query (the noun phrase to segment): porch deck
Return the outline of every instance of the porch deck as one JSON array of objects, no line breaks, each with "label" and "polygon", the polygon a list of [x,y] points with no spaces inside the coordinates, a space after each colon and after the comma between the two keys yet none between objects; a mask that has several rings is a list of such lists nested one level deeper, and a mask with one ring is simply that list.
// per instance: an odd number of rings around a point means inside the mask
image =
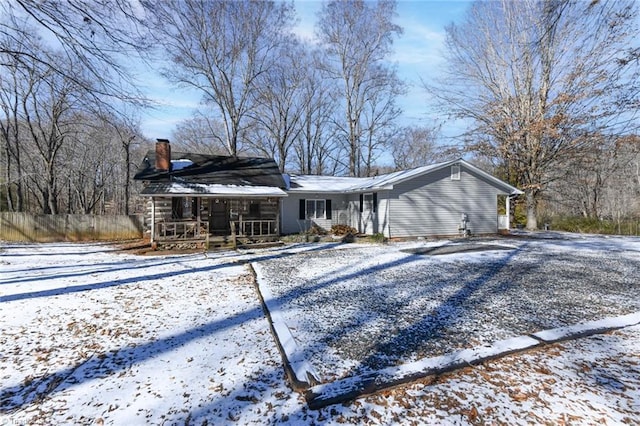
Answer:
[{"label": "porch deck", "polygon": [[155,231],[154,240],[160,242],[184,242],[213,241],[211,240],[234,238],[246,241],[254,239],[270,239],[279,237],[278,223],[277,220],[236,220],[230,222],[230,229],[223,232],[210,232],[208,222],[195,220],[174,220],[172,221],[159,221],[155,223]]}]

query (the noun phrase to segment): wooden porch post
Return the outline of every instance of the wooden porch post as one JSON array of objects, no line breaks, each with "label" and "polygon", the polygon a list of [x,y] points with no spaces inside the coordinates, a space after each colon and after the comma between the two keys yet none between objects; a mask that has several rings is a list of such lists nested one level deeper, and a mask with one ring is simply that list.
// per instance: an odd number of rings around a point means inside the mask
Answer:
[{"label": "wooden porch post", "polygon": [[201,223],[201,202],[202,198],[200,197],[196,197],[196,218],[196,232],[194,236],[198,236],[200,235]]},{"label": "wooden porch post", "polygon": [[281,198],[277,201],[278,205],[278,210],[276,226],[277,228],[276,234],[279,236],[282,228],[282,217],[280,213],[281,213],[283,204],[283,199]]},{"label": "wooden porch post", "polygon": [[150,242],[153,244],[155,241],[155,236],[156,232],[155,231],[156,222],[155,217],[155,197],[151,197],[151,229]]},{"label": "wooden porch post", "polygon": [[510,216],[510,195],[507,195],[506,198],[505,206],[506,208],[506,220],[507,230],[511,228],[510,224],[511,223]]}]

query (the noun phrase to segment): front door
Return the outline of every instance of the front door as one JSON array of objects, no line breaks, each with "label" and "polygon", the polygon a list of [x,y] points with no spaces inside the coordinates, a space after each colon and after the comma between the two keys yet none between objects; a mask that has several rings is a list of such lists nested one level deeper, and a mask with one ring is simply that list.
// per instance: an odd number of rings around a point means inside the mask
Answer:
[{"label": "front door", "polygon": [[223,199],[211,199],[209,202],[209,230],[211,235],[230,235],[231,231],[230,231],[229,208],[228,201]]},{"label": "front door", "polygon": [[373,193],[363,193],[362,220],[362,229],[364,234],[373,234],[377,232],[377,228],[376,207],[374,203],[377,201]]}]

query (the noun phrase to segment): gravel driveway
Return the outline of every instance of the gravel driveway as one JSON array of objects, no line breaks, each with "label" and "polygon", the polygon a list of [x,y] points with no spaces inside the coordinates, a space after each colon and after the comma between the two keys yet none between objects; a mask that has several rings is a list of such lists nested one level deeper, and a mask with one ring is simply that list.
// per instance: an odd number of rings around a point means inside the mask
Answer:
[{"label": "gravel driveway", "polygon": [[259,262],[261,273],[279,305],[281,312],[305,356],[318,370],[324,380],[331,380],[480,345],[541,330],[640,311],[640,239],[596,237],[555,238],[543,239],[524,236],[520,237],[451,241],[402,243],[385,245],[345,245],[320,247],[316,250]]}]

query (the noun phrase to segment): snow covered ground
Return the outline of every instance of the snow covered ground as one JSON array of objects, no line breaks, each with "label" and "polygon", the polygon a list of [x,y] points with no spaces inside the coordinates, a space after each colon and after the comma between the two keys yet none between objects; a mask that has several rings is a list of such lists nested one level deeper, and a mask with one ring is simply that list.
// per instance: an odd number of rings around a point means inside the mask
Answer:
[{"label": "snow covered ground", "polygon": [[272,297],[271,310],[279,310],[307,360],[319,371],[321,382],[331,381],[347,376],[367,374],[388,367],[479,346],[544,330],[640,311],[640,242],[636,239],[593,238],[589,240],[561,239],[549,240],[504,238],[454,242],[407,243],[390,245],[318,246],[318,250],[261,261],[255,265],[261,285],[268,288]]},{"label": "snow covered ground", "polygon": [[[119,252],[107,244],[0,244],[0,424],[188,424],[343,423],[388,424],[399,422],[450,424],[481,423],[640,423],[640,326],[538,348],[350,402],[317,410],[308,409],[303,398],[287,386],[281,359],[260,304],[247,261],[257,263],[291,332],[325,380],[462,348],[517,334],[538,322],[540,329],[639,311],[638,280],[640,249],[639,239],[590,237],[586,238],[500,240],[505,250],[466,252],[434,256],[409,254],[401,249],[428,248],[443,242],[372,246],[344,245],[300,245],[246,252],[143,257]],[[421,311],[422,330],[444,337],[466,332],[464,341],[433,338],[428,346],[402,336],[399,351],[380,351],[389,346],[388,336],[412,330],[411,312]],[[564,313],[553,316],[540,315],[542,302],[531,307],[531,300],[523,300],[511,311],[509,303],[535,289],[540,289],[547,302]],[[372,299],[390,299],[367,316],[362,286],[368,283]],[[543,281],[527,282],[526,275],[537,269],[541,277],[554,277],[555,286]],[[435,310],[446,326],[434,332],[428,324]],[[414,288],[428,282],[435,302]],[[399,314],[397,324],[387,318],[391,307]],[[509,273],[513,260],[518,258],[519,272]],[[538,255],[549,253],[540,267]],[[355,336],[367,337],[350,346]],[[310,302],[323,309],[304,308]],[[460,281],[451,288],[449,277]],[[377,340],[379,348],[366,347]],[[404,308],[401,299],[412,301]]]}]

